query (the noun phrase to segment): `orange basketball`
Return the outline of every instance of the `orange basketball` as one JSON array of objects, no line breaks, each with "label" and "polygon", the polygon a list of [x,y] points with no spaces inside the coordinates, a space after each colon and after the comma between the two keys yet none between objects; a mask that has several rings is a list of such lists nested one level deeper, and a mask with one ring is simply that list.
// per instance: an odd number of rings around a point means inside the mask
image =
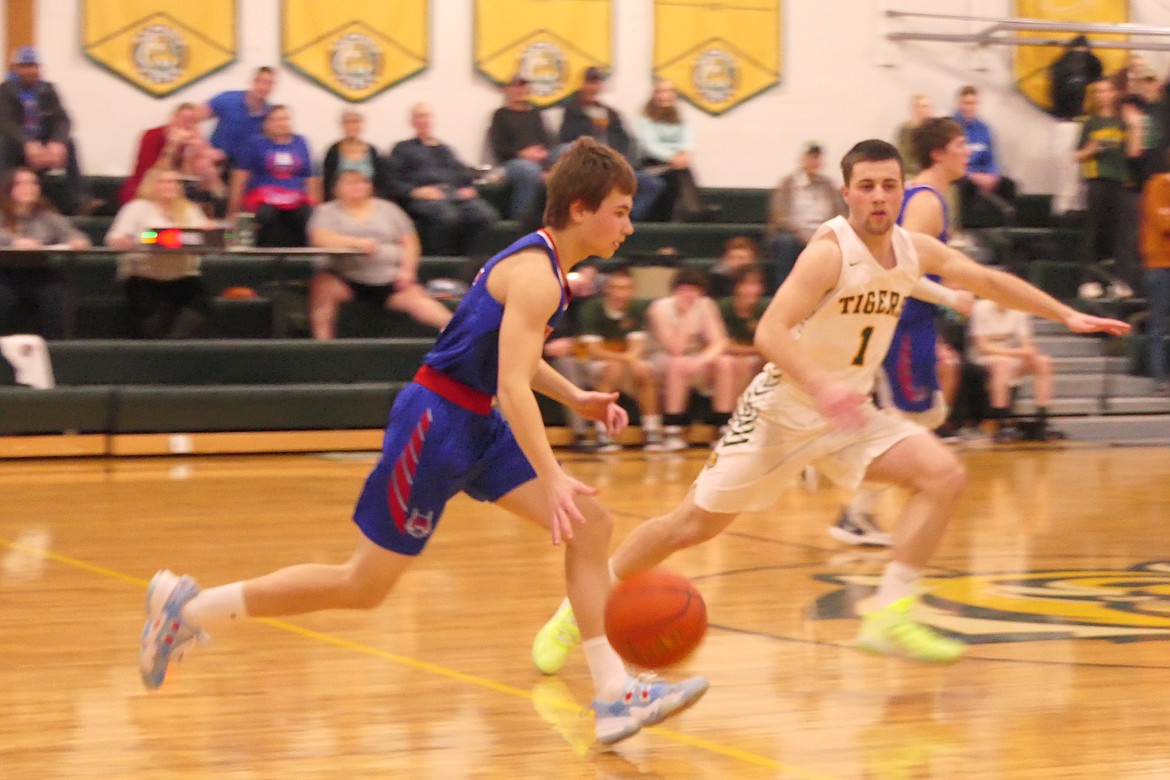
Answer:
[{"label": "orange basketball", "polygon": [[610,593],[605,612],[605,630],[610,643],[618,654],[629,663],[648,669],[661,669],[678,663],[691,654],[703,639],[708,625],[705,602],[695,586],[684,577],[661,569],[656,569],[633,575],[617,584]]},{"label": "orange basketball", "polygon": [[258,297],[257,293],[253,288],[245,286],[234,286],[225,289],[221,292],[220,297],[226,299],[253,299]]}]

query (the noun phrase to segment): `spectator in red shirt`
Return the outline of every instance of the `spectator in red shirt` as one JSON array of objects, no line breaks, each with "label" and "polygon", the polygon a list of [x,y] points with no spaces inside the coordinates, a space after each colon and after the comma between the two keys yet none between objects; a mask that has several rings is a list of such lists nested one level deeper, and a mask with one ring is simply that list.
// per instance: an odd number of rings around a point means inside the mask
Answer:
[{"label": "spectator in red shirt", "polygon": [[193,103],[183,103],[176,108],[169,123],[146,130],[140,140],[133,173],[124,181],[118,192],[118,202],[123,205],[133,199],[146,172],[157,165],[167,170],[177,171],[185,180],[193,182],[195,190],[217,200],[224,198],[224,188],[220,172],[217,167],[224,159],[223,152],[211,146],[201,135],[198,128],[198,109]]}]

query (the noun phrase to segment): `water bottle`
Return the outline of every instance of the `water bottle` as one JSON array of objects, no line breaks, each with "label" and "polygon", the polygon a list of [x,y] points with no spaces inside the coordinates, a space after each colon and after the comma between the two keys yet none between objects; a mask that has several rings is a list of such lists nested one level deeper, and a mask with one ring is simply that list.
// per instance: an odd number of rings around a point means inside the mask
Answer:
[{"label": "water bottle", "polygon": [[235,245],[244,248],[255,246],[255,238],[253,220],[253,215],[246,212],[239,212],[236,217],[235,232]]}]

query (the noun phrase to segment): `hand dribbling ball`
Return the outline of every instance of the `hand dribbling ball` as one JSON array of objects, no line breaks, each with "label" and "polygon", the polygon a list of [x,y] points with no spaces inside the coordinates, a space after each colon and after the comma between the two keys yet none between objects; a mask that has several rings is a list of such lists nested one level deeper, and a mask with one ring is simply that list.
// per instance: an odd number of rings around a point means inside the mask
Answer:
[{"label": "hand dribbling ball", "polygon": [[686,577],[659,569],[633,574],[613,587],[608,599],[605,612],[605,628],[608,640],[620,657],[633,665],[647,669],[662,669],[679,663],[691,654],[701,642],[707,630],[707,614],[704,600],[693,584]]}]

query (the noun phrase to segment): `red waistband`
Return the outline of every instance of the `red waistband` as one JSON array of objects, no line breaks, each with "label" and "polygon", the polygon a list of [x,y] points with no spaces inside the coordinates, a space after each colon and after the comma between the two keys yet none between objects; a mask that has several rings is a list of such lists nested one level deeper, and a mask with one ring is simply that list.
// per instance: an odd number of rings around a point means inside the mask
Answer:
[{"label": "red waistband", "polygon": [[490,414],[492,407],[492,396],[469,386],[423,363],[413,378],[414,382],[430,390],[445,399],[476,414],[485,415]]}]

